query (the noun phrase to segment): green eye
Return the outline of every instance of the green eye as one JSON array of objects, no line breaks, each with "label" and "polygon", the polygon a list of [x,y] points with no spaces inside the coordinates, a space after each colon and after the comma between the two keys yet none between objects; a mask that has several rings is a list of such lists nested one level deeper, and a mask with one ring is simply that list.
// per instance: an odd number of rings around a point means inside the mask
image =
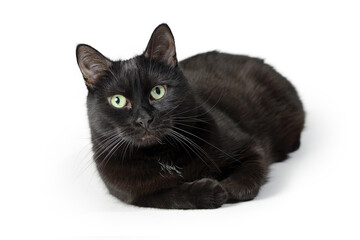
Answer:
[{"label": "green eye", "polygon": [[110,102],[114,107],[119,108],[123,108],[126,104],[126,98],[124,96],[120,95],[115,95],[111,97]]},{"label": "green eye", "polygon": [[165,94],[165,90],[164,86],[158,85],[156,86],[152,89],[150,93],[153,99],[158,100],[162,98]]}]

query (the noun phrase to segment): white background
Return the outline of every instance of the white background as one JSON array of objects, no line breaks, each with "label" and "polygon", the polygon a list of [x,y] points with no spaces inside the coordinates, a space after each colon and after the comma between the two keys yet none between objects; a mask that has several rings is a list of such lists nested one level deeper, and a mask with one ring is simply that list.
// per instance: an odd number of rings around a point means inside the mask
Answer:
[{"label": "white background", "polygon": [[[76,1],[70,2],[1,1],[0,6],[0,122],[0,195],[0,239],[105,239],[116,239],[121,236],[125,239],[164,239],[190,237],[200,238],[238,239],[359,239],[360,194],[358,173],[360,168],[359,148],[360,62],[360,10],[355,1],[233,1],[145,1]],[[87,92],[75,60],[75,48],[78,43],[88,43],[112,59],[126,59],[143,52],[154,28],[163,21],[169,24],[175,36],[179,60],[198,53],[215,49],[226,52],[249,55],[263,58],[291,81],[297,88],[306,108],[306,128],[302,137],[302,147],[285,162],[272,165],[269,181],[254,201],[225,206],[220,209],[189,211],[146,209],[125,205],[109,195],[100,180],[92,163],[85,100]]]}]

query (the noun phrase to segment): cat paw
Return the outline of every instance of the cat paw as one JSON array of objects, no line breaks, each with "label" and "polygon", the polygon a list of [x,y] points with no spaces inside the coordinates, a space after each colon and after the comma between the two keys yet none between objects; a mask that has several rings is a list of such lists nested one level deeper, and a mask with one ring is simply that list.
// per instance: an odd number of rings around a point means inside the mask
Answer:
[{"label": "cat paw", "polygon": [[218,208],[222,206],[226,202],[228,198],[228,194],[224,187],[216,180],[208,178],[204,178],[190,183],[189,189],[190,195],[193,201],[196,208],[203,209],[209,209]]}]

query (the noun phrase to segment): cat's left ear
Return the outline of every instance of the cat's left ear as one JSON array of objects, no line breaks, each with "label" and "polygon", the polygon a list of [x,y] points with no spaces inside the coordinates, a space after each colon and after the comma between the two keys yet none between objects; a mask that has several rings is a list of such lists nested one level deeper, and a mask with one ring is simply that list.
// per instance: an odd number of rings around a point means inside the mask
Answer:
[{"label": "cat's left ear", "polygon": [[153,32],[146,49],[144,53],[145,57],[159,61],[164,63],[172,67],[177,66],[177,62],[175,45],[175,41],[172,33],[170,29],[167,24],[161,24]]}]

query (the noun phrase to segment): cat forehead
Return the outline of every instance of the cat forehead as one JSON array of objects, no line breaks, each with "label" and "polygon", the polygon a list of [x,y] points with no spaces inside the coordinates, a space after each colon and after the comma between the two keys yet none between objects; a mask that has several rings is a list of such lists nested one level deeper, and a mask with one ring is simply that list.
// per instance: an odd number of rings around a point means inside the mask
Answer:
[{"label": "cat forehead", "polygon": [[134,59],[130,59],[128,60],[122,61],[121,64],[121,68],[124,69],[122,70],[126,72],[130,71],[135,70],[137,69],[137,65],[135,60]]},{"label": "cat forehead", "polygon": [[114,62],[112,71],[110,77],[110,81],[106,88],[112,95],[115,92],[127,92],[129,93],[133,91],[138,91],[142,89],[148,90],[149,86],[153,85],[152,80],[153,78],[149,77],[148,73],[146,72],[146,68],[143,63],[136,58],[126,60],[122,60]]}]

